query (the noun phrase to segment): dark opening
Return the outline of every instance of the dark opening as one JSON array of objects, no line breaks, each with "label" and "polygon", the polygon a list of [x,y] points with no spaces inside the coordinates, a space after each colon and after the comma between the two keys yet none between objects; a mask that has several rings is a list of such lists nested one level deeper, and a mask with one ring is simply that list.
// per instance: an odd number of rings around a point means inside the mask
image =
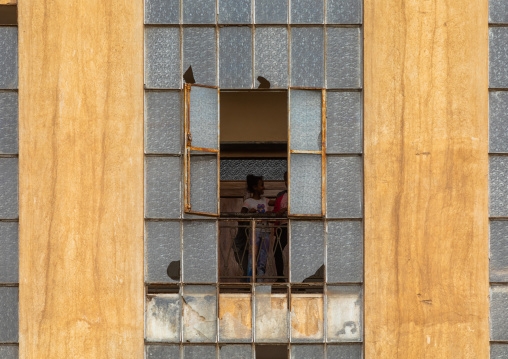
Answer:
[{"label": "dark opening", "polygon": [[15,5],[0,5],[0,25],[17,25],[17,6]]},{"label": "dark opening", "polygon": [[288,347],[285,345],[256,345],[256,359],[288,359]]}]

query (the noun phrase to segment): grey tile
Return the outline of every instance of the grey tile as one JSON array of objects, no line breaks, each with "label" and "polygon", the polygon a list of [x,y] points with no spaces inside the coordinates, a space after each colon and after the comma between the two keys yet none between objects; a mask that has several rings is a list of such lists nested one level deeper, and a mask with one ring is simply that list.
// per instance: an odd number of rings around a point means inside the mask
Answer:
[{"label": "grey tile", "polygon": [[13,26],[5,27],[5,26],[0,28],[0,49],[3,49],[0,52],[0,89],[18,89],[18,28]]},{"label": "grey tile", "polygon": [[490,359],[508,359],[508,344],[500,343],[490,343]]},{"label": "grey tile", "polygon": [[181,131],[181,101],[180,92],[176,91],[147,91],[145,95],[146,121],[146,140],[145,150],[147,153],[168,154],[180,154],[182,146],[181,141],[182,136]]},{"label": "grey tile", "polygon": [[145,0],[145,24],[178,24],[180,16],[180,0]]},{"label": "grey tile", "polygon": [[327,0],[327,24],[362,24],[362,0]]},{"label": "grey tile", "polygon": [[147,157],[145,161],[146,166],[145,205],[145,216],[148,218],[179,218],[181,213],[181,166],[180,157]]},{"label": "grey tile", "polygon": [[301,359],[305,358],[320,359],[325,359],[325,350],[324,345],[293,345],[291,348],[291,359]]},{"label": "grey tile", "polygon": [[256,24],[287,24],[288,20],[288,0],[256,0],[255,7]]},{"label": "grey tile", "polygon": [[219,56],[220,86],[222,89],[231,88],[237,89],[246,88],[252,88],[253,84],[252,77],[252,33],[250,27],[243,27],[229,26],[220,29],[219,42],[220,53]]},{"label": "grey tile", "polygon": [[361,32],[359,28],[327,28],[327,88],[361,88]]},{"label": "grey tile", "polygon": [[0,154],[18,154],[18,94],[15,92],[0,92]]},{"label": "grey tile", "polygon": [[0,219],[14,219],[18,218],[19,209],[18,194],[18,158],[0,158]]},{"label": "grey tile", "polygon": [[508,2],[505,0],[489,0],[489,22],[492,23],[508,23]]},{"label": "grey tile", "polygon": [[324,35],[322,27],[305,27],[301,28],[291,28],[291,87],[324,87]]},{"label": "grey tile", "polygon": [[328,221],[327,248],[327,282],[343,283],[352,282],[363,282],[363,224],[359,221]]},{"label": "grey tile", "polygon": [[19,283],[19,277],[18,270],[19,264],[19,245],[18,222],[0,222],[0,283]]},{"label": "grey tile", "polygon": [[350,344],[346,345],[327,345],[327,359],[363,359],[363,353],[362,355],[363,350],[361,344]]},{"label": "grey tile", "polygon": [[218,236],[217,221],[185,221],[183,227],[183,280],[187,283],[215,283],[217,280],[217,234]]},{"label": "grey tile", "polygon": [[508,43],[508,27],[489,27],[489,87],[494,88],[508,88],[508,46],[505,45]]},{"label": "grey tile", "polygon": [[0,343],[14,343],[18,342],[19,321],[18,316],[19,298],[18,291],[18,287],[0,287]]},{"label": "grey tile", "polygon": [[183,22],[186,24],[215,24],[216,20],[216,0],[183,0]]},{"label": "grey tile", "polygon": [[287,88],[289,81],[289,61],[288,33],[287,28],[281,27],[257,27],[255,31],[255,78],[262,76],[270,82],[271,88]]},{"label": "grey tile", "polygon": [[214,346],[209,346],[211,345],[205,346],[196,345],[194,346],[185,346],[183,351],[184,355],[184,359],[217,359],[217,348]]},{"label": "grey tile", "polygon": [[508,153],[508,92],[501,91],[489,92],[489,152],[494,153]]},{"label": "grey tile", "polygon": [[212,27],[187,27],[183,29],[183,71],[185,72],[192,65],[193,74],[196,84],[213,86],[217,86],[217,51],[216,30]]},{"label": "grey tile", "polygon": [[326,133],[327,137],[326,142],[326,152],[340,154],[356,153],[358,154],[362,153],[362,107],[361,94],[358,92],[333,92],[327,91],[326,124],[327,128]]},{"label": "grey tile", "polygon": [[362,158],[358,156],[352,157],[339,157],[329,155],[327,158],[327,186],[326,188],[327,218],[362,218],[362,213],[363,186],[362,175]]},{"label": "grey tile", "polygon": [[248,24],[252,22],[252,5],[251,0],[218,0],[219,6],[219,23],[224,24]]},{"label": "grey tile", "polygon": [[219,348],[219,359],[252,359],[253,355],[252,350],[252,345],[221,345]]},{"label": "grey tile", "polygon": [[181,226],[179,221],[172,221],[170,222],[146,222],[146,267],[146,281],[149,283],[160,283],[179,282],[181,270]]},{"label": "grey tile", "polygon": [[501,217],[508,216],[508,157],[500,156],[491,156],[489,159],[489,215],[492,217]]},{"label": "grey tile", "polygon": [[19,349],[17,345],[0,345],[0,358],[5,359],[18,359],[19,357]]},{"label": "grey tile", "polygon": [[323,24],[324,20],[324,7],[323,0],[291,0],[291,20],[290,20],[292,24]]},{"label": "grey tile", "polygon": [[147,88],[172,88],[177,89],[181,88],[180,47],[180,29],[171,27],[147,27],[145,30],[145,84]]},{"label": "grey tile", "polygon": [[495,341],[508,341],[508,310],[507,312],[508,304],[508,286],[492,286],[490,289],[490,340]]},{"label": "grey tile", "polygon": [[290,223],[290,238],[291,244],[290,248],[291,254],[291,274],[290,279],[292,283],[324,282],[324,265],[325,261],[324,238],[324,223],[320,221],[306,221],[292,220]]}]

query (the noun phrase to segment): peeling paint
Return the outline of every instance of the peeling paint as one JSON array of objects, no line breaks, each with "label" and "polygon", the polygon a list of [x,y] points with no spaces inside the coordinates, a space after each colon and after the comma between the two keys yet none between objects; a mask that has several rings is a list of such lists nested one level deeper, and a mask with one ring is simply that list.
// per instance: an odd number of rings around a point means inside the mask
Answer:
[{"label": "peeling paint", "polygon": [[255,334],[256,336],[256,342],[271,342],[286,341],[288,337],[288,325],[287,321],[288,313],[288,298],[286,294],[257,293],[255,298],[256,324]]},{"label": "peeling paint", "polygon": [[219,326],[220,340],[249,341],[252,336],[252,319],[251,296],[250,294],[221,294],[219,298]]},{"label": "peeling paint", "polygon": [[357,287],[337,287],[335,288],[328,286],[327,309],[327,336],[330,341],[346,342],[347,341],[361,341],[362,337],[362,328],[361,330],[362,314],[361,306],[362,304],[362,298],[361,289]]},{"label": "peeling paint", "polygon": [[299,339],[303,341],[321,339],[323,338],[323,294],[292,294],[291,299],[291,334],[293,339]]},{"label": "peeling paint", "polygon": [[180,337],[181,307],[180,296],[177,294],[162,294],[147,298],[146,321],[146,340],[152,342],[180,342]]},{"label": "peeling paint", "polygon": [[216,340],[217,332],[216,324],[217,316],[215,287],[196,286],[190,291],[188,287],[184,289],[183,302],[183,323],[184,327],[183,331],[184,341],[193,342],[213,342]]}]

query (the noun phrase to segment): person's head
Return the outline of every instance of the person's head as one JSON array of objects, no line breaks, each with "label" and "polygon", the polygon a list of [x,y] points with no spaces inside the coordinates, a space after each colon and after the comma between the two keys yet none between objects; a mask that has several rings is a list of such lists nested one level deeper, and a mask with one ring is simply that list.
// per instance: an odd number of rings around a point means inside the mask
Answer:
[{"label": "person's head", "polygon": [[284,173],[284,180],[286,188],[288,187],[288,173],[286,170]]},{"label": "person's head", "polygon": [[250,174],[247,177],[247,188],[248,192],[252,193],[256,193],[260,195],[264,194],[264,184],[263,177],[261,176],[257,176]]}]

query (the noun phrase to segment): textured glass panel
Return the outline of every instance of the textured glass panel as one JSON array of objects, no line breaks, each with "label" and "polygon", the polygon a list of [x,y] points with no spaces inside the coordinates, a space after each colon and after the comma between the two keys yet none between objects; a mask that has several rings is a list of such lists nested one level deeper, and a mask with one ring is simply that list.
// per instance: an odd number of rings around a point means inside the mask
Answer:
[{"label": "textured glass panel", "polygon": [[180,6],[180,0],[145,0],[145,24],[179,24]]},{"label": "textured glass panel", "polygon": [[291,150],[305,150],[322,151],[322,91],[318,90],[290,90],[290,144]]},{"label": "textured glass panel", "polygon": [[147,88],[181,88],[180,49],[180,39],[179,28],[167,27],[147,27],[145,31],[145,83]]},{"label": "textured glass panel", "polygon": [[251,0],[219,0],[219,22],[223,24],[248,24],[252,22]]},{"label": "textured glass panel", "polygon": [[183,292],[183,338],[184,342],[215,342],[217,334],[217,312],[216,308],[217,304],[216,288],[212,286],[185,286]]},{"label": "textured glass panel", "polygon": [[327,53],[334,56],[327,56],[327,88],[361,88],[361,32],[359,28],[327,28]]},{"label": "textured glass panel", "polygon": [[361,0],[327,0],[327,24],[360,24],[362,20],[361,19]]},{"label": "textured glass panel", "polygon": [[178,282],[180,279],[181,266],[180,261],[181,235],[181,228],[179,222],[146,222],[146,258],[147,266],[146,281],[151,283]]},{"label": "textured glass panel", "polygon": [[333,222],[329,221],[327,234],[327,282],[363,282],[363,226],[362,222],[356,221],[345,221]]},{"label": "textured glass panel", "polygon": [[255,4],[256,18],[256,24],[286,24],[288,20],[288,0],[256,0]]},{"label": "textured glass panel", "polygon": [[234,180],[245,181],[247,175],[254,173],[263,177],[265,181],[270,180],[282,180],[284,176],[284,172],[287,171],[287,159],[245,159],[225,158],[221,158],[220,163],[220,172],[221,180]]},{"label": "textured glass panel", "polygon": [[304,294],[296,293],[291,293],[291,336],[293,342],[322,342],[324,333],[323,304],[324,302],[322,293],[308,293]]},{"label": "textured glass panel", "polygon": [[508,28],[504,27],[489,27],[489,87],[494,88],[504,88],[508,87],[508,46],[505,45],[508,43]]},{"label": "textured glass panel", "polygon": [[490,346],[490,359],[508,359],[508,344],[495,343],[491,343]]},{"label": "textured glass panel", "polygon": [[216,0],[183,0],[183,22],[186,24],[214,24],[216,20]]},{"label": "textured glass panel", "polygon": [[18,158],[0,158],[0,218],[5,219],[13,219],[18,218],[18,162]]},{"label": "textured glass panel", "polygon": [[321,215],[322,211],[321,189],[322,185],[321,159],[321,155],[292,154],[290,168],[290,214],[308,214]]},{"label": "textured glass panel", "polygon": [[220,86],[222,89],[231,88],[252,88],[252,42],[251,29],[248,27],[239,27],[232,26],[220,28]]},{"label": "textured glass panel", "polygon": [[181,152],[181,103],[180,92],[168,91],[170,92],[151,91],[145,92],[146,120],[146,153],[160,153],[177,154]]},{"label": "textured glass panel", "polygon": [[323,282],[324,276],[324,223],[320,221],[300,221],[294,220],[290,222],[291,258],[291,282]]},{"label": "textured glass panel", "polygon": [[216,32],[214,27],[198,27],[196,28],[184,28],[183,33],[183,69],[184,73],[191,65],[194,78],[197,84],[214,86],[217,85]]},{"label": "textured glass panel", "polygon": [[179,218],[181,209],[181,178],[180,157],[147,157],[146,160],[146,212],[145,216],[148,218]]},{"label": "textured glass panel", "polygon": [[19,329],[18,320],[18,287],[0,287],[0,343],[11,343],[18,342],[18,327]]},{"label": "textured glass panel", "polygon": [[196,212],[213,213],[217,213],[218,209],[218,197],[217,178],[218,174],[217,163],[217,156],[203,155],[204,156],[192,155],[190,161],[190,196],[191,210]]},{"label": "textured glass panel", "polygon": [[508,216],[508,157],[491,156],[489,159],[489,213],[491,217],[501,217]]},{"label": "textured glass panel", "polygon": [[183,358],[186,359],[216,359],[217,357],[217,350],[215,346],[211,346],[210,345],[206,346],[185,346],[183,352]]},{"label": "textured glass panel", "polygon": [[19,256],[18,247],[18,222],[0,222],[0,283],[18,283],[19,279],[18,270],[19,264],[18,260]]},{"label": "textured glass panel", "polygon": [[222,345],[219,349],[219,359],[252,359],[252,346],[248,345]]},{"label": "textured glass panel", "polygon": [[152,342],[180,342],[181,306],[180,294],[161,294],[156,296],[148,296],[146,302],[146,319],[145,323],[146,327],[146,340]]},{"label": "textured glass panel", "polygon": [[362,157],[341,157],[327,156],[327,217],[332,218],[362,218],[362,194],[363,190],[362,175]]},{"label": "textured glass panel", "polygon": [[357,342],[362,340],[362,317],[363,313],[362,302],[362,289],[358,286],[327,286],[327,335],[328,341],[337,342]]},{"label": "textured glass panel", "polygon": [[190,132],[192,137],[191,146],[196,147],[214,149],[218,149],[218,90],[214,88],[208,88],[193,86],[190,92],[189,107],[190,117],[189,121],[190,125]]},{"label": "textured glass panel", "polygon": [[18,151],[18,94],[15,92],[0,92],[0,153],[5,154],[16,154]]},{"label": "textured glass panel", "polygon": [[18,27],[0,27],[0,89],[16,89],[18,86]]},{"label": "textured glass panel", "polygon": [[362,153],[362,143],[361,94],[358,92],[327,92],[326,127],[327,125],[326,136],[326,153]]},{"label": "textured glass panel", "polygon": [[322,24],[324,17],[324,9],[323,0],[291,0],[291,24]]},{"label": "textured glass panel", "polygon": [[287,28],[277,27],[260,27],[255,29],[255,79],[261,76],[268,80],[271,88],[286,88],[288,85],[289,72],[288,53],[288,33]]},{"label": "textured glass panel", "polygon": [[0,345],[0,358],[5,359],[18,359],[19,357],[19,351],[18,346],[10,345],[6,345],[4,346]]},{"label": "textured glass panel", "polygon": [[508,153],[508,92],[501,91],[489,92],[489,151],[493,153]]},{"label": "textured glass panel", "polygon": [[180,347],[176,345],[146,345],[146,359],[165,359],[172,358],[176,359],[180,358]]},{"label": "textured glass panel", "polygon": [[508,2],[505,0],[489,0],[489,22],[492,23],[508,23]]},{"label": "textured glass panel", "polygon": [[324,39],[323,28],[319,27],[306,27],[302,28],[291,28],[291,86],[296,87],[324,87]]},{"label": "textured glass panel", "polygon": [[489,264],[490,282],[508,282],[508,221],[490,221],[490,259]]},{"label": "textured glass panel", "polygon": [[352,344],[350,345],[327,345],[327,358],[334,359],[363,359],[362,352],[362,344]]},{"label": "textured glass panel", "polygon": [[252,335],[252,318],[251,293],[224,293],[219,295],[219,335],[220,341],[235,342],[246,342],[251,341]]},{"label": "textured glass panel", "polygon": [[320,359],[324,358],[324,345],[293,345],[291,348],[291,359],[300,359],[305,358]]},{"label": "textured glass panel", "polygon": [[185,221],[183,229],[183,280],[188,283],[192,282],[199,283],[213,283],[217,281],[217,233],[218,233],[216,221]]},{"label": "textured glass panel", "polygon": [[490,339],[493,341],[508,341],[508,310],[507,312],[508,304],[508,286],[492,286],[490,289]]},{"label": "textured glass panel", "polygon": [[288,339],[288,324],[287,320],[288,312],[288,300],[287,293],[271,293],[271,286],[256,286],[255,303],[255,330],[256,342],[286,342]]}]

